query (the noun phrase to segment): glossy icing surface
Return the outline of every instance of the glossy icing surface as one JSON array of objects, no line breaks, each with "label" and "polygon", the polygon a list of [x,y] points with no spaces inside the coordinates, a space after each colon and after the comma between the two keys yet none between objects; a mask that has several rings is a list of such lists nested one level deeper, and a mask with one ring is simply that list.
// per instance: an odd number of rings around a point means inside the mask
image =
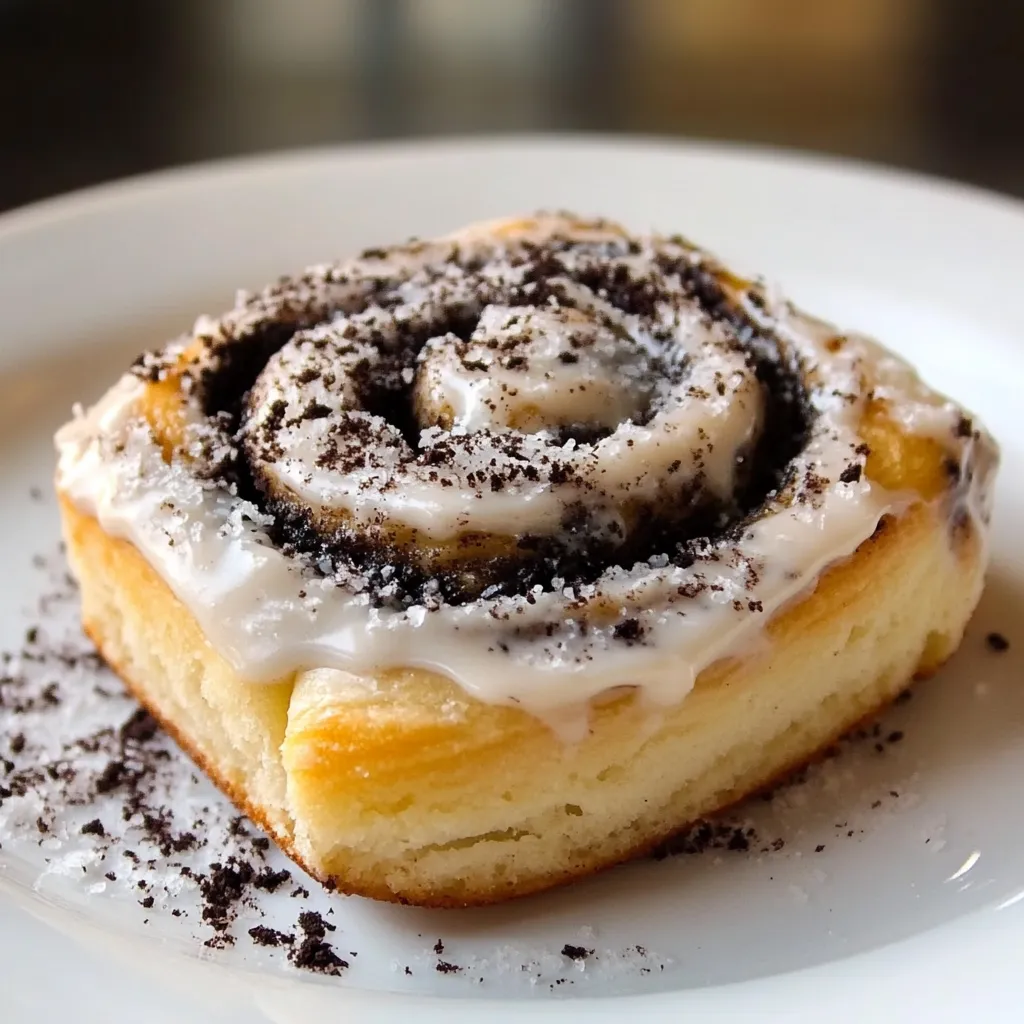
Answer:
[{"label": "glossy icing surface", "polygon": [[[899,428],[938,440],[967,482],[967,504],[984,530],[990,473],[995,447],[955,406],[926,388],[905,364],[869,340],[846,336],[755,290],[735,292],[731,317],[709,313],[706,295],[694,291],[687,268],[717,267],[680,240],[630,238],[611,226],[542,217],[514,236],[488,225],[436,242],[381,250],[241,302],[225,319],[197,323],[195,338],[166,351],[149,379],[129,373],[93,408],[58,433],[58,487],[113,534],[131,540],[196,617],[212,645],[244,676],[258,682],[317,665],[367,674],[401,665],[437,670],[485,702],[516,703],[543,715],[619,686],[639,686],[656,702],[679,701],[704,667],[753,643],[774,612],[808,590],[825,568],[851,555],[887,514],[898,514],[914,497],[881,489],[863,472],[869,452],[858,430],[868,400],[882,401]],[[228,476],[196,471],[217,415],[203,404],[201,373],[180,388],[186,439],[169,461],[144,414],[148,390],[198,337],[215,357],[253,317],[281,318],[303,302],[316,311],[313,324],[300,323],[263,361],[224,446],[242,451],[258,487],[248,491]],[[526,536],[572,549],[569,511],[580,508],[586,524],[582,544],[597,536],[604,546],[592,571],[560,574],[558,555],[538,561],[517,586],[491,581],[455,598],[427,573],[403,590],[402,546],[458,566],[467,537],[515,562]],[[773,405],[763,365],[772,357],[798,378],[804,427],[799,446],[779,468],[778,485],[744,510],[736,498],[768,442]],[[281,542],[280,521],[287,505],[324,543],[302,549]],[[343,545],[364,532],[376,542],[369,564],[333,559],[328,541]],[[388,416],[380,388],[409,402],[411,422]],[[719,527],[687,534],[686,519],[711,509]],[[632,543],[653,521],[669,523],[644,548]],[[760,363],[749,353],[766,338],[773,347]]]}]

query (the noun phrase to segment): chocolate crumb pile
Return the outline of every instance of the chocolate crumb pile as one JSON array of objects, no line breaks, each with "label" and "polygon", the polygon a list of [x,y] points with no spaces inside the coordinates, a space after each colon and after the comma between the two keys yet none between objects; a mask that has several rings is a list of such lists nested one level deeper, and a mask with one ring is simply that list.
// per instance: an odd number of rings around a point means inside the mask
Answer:
[{"label": "chocolate crumb pile", "polygon": [[327,933],[336,931],[336,926],[329,923],[316,911],[305,911],[299,915],[299,925],[304,935],[303,939],[289,951],[289,960],[296,966],[325,974],[336,975],[349,966],[349,962],[341,958],[334,952],[330,942],[326,941]]},{"label": "chocolate crumb pile", "polygon": [[[0,853],[41,865],[40,887],[69,881],[91,893],[132,900],[143,912],[143,921],[181,920],[198,946],[226,950],[246,934],[256,948],[283,947],[295,968],[338,975],[349,963],[335,953],[326,933],[333,930],[308,903],[329,898],[319,886],[294,885],[296,869],[201,776],[149,713],[126,694],[116,676],[104,665],[78,625],[77,590],[60,557],[34,559],[36,567],[47,575],[47,588],[36,609],[41,623],[28,628],[20,651],[0,654]],[[280,918],[289,915],[300,938],[260,922],[265,917]]]}]

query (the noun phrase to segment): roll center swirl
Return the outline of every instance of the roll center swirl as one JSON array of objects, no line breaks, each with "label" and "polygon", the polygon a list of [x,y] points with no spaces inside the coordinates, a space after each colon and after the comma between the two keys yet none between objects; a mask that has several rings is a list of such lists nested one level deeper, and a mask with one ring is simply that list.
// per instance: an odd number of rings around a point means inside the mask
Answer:
[{"label": "roll center swirl", "polygon": [[[737,491],[747,478],[749,455],[761,435],[766,398],[752,358],[726,323],[711,317],[674,273],[653,271],[648,257],[639,278],[627,254],[584,245],[568,247],[540,263],[499,251],[442,267],[391,268],[392,290],[352,310],[338,308],[310,327],[299,329],[268,360],[245,399],[240,436],[254,482],[275,515],[301,523],[324,550],[369,546],[428,572],[452,571],[460,575],[460,589],[471,593],[514,564],[563,553],[607,558],[653,522],[679,521],[713,508],[725,519],[737,509]],[[623,296],[613,285],[628,280],[641,291]]]},{"label": "roll center swirl", "polygon": [[507,428],[529,433],[573,427],[579,432],[612,431],[625,421],[644,418],[655,387],[652,353],[611,317],[562,306],[518,307],[491,305],[485,308],[468,341],[451,334],[429,340],[419,356],[416,396],[420,424],[467,431]]},{"label": "roll center swirl", "polygon": [[181,600],[190,602],[229,661],[274,681],[313,664],[364,674],[409,667],[441,673],[474,694],[542,711],[629,685],[677,702],[704,668],[741,650],[749,637],[875,535],[891,544],[889,515],[917,524],[918,501],[947,518],[951,537],[967,543],[986,522],[994,449],[970,419],[869,342],[812,319],[678,237],[634,236],[607,222],[546,215],[364,253],[354,259],[317,266],[238,299],[233,309],[142,359],[94,410],[63,433],[61,463],[66,487],[95,507],[102,529],[135,542]]}]

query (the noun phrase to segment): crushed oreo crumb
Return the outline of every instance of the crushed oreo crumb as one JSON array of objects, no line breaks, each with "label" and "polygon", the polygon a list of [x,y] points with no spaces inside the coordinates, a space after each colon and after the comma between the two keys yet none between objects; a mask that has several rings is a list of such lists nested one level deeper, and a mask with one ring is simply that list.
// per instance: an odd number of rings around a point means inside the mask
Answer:
[{"label": "crushed oreo crumb", "polygon": [[650,855],[657,860],[680,854],[701,854],[711,850],[726,850],[732,852],[745,852],[758,843],[757,834],[751,826],[723,821],[710,821],[704,820],[698,822],[662,843]]},{"label": "crushed oreo crumb", "polygon": [[308,911],[299,914],[298,925],[304,934],[303,939],[288,953],[288,959],[296,966],[319,973],[337,975],[350,966],[348,962],[336,954],[331,944],[325,937],[328,931],[334,931],[335,927],[324,920],[318,912]]},{"label": "crushed oreo crumb", "polygon": [[997,632],[989,632],[985,638],[988,648],[997,653],[1002,653],[1008,650],[1010,646],[1008,639],[1001,633]]},{"label": "crushed oreo crumb", "polygon": [[644,638],[645,630],[637,618],[627,618],[615,626],[613,630],[613,634],[616,639],[631,644],[640,642]]},{"label": "crushed oreo crumb", "polygon": [[250,928],[248,933],[256,945],[267,947],[277,947],[283,945],[292,945],[296,939],[294,935],[282,932],[266,926],[258,925]]},{"label": "crushed oreo crumb", "polygon": [[276,870],[266,867],[255,875],[252,882],[255,888],[264,890],[272,893],[291,879],[291,872],[286,869]]},{"label": "crushed oreo crumb", "polygon": [[578,945],[565,944],[561,950],[561,954],[569,959],[578,962],[585,962],[595,951]]},{"label": "crushed oreo crumb", "polygon": [[253,878],[253,867],[247,862],[232,858],[225,865],[217,862],[212,865],[208,874],[199,880],[200,889],[205,902],[201,916],[218,934],[208,941],[209,946],[235,940],[226,932],[237,915],[241,902]]}]

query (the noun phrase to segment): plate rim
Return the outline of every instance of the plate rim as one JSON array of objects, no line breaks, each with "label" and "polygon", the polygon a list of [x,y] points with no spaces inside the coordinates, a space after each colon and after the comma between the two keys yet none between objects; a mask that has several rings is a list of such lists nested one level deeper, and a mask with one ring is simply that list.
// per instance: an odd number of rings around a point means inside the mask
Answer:
[{"label": "plate rim", "polygon": [[927,193],[939,201],[963,202],[1014,216],[1024,215],[1024,198],[942,175],[890,165],[878,161],[785,146],[697,137],[675,138],[650,134],[606,134],[587,132],[510,132],[474,135],[451,135],[324,144],[224,156],[207,160],[188,161],[161,168],[112,178],[31,201],[0,212],[0,241],[7,242],[7,236],[42,229],[79,216],[103,214],[108,208],[143,202],[165,190],[208,188],[237,176],[271,175],[308,168],[313,164],[399,162],[425,157],[442,158],[468,152],[476,154],[509,152],[521,157],[523,149],[585,152],[600,149],[649,157],[688,156],[823,175],[852,183],[870,178],[875,186],[894,187],[918,194]]},{"label": "plate rim", "polygon": [[[751,1012],[786,998],[791,1019],[818,1021],[821,1007],[814,994],[828,984],[831,1016],[838,1021],[861,1020],[866,1012],[882,1011],[923,983],[946,1000],[939,1015],[984,1009],[978,994],[982,982],[996,1012],[1001,998],[1024,993],[1010,936],[1024,942],[1024,900],[1018,897],[971,912],[914,935],[826,963],[725,985],[616,996],[591,996],[523,1002],[376,991],[354,987],[328,986],[351,1010],[422,1005],[453,1020],[475,1020],[483,1010],[496,1020],[515,1020],[525,1005],[537,1019],[566,1020],[577,1014],[595,1019],[609,1013],[633,1013],[652,1020],[671,1010]],[[424,156],[450,160],[467,153],[522,156],[524,150],[582,153],[607,150],[648,158],[695,157],[755,168],[769,166],[861,187],[884,187],[938,203],[958,205],[965,214],[993,213],[1016,220],[1024,238],[1024,200],[954,180],[860,160],[769,146],[631,135],[504,133],[484,136],[450,136],[309,147],[185,164],[106,182],[21,206],[0,214],[0,244],[17,244],[18,239],[81,218],[106,216],[112,210],[166,201],[169,193],[197,194],[239,178],[308,173],[313,166],[413,161]],[[961,956],[966,934],[972,936],[970,957]],[[218,970],[238,975],[238,968],[216,963]],[[302,984],[326,985],[319,979],[302,979]],[[0,888],[7,890],[12,880],[2,876]]]}]

